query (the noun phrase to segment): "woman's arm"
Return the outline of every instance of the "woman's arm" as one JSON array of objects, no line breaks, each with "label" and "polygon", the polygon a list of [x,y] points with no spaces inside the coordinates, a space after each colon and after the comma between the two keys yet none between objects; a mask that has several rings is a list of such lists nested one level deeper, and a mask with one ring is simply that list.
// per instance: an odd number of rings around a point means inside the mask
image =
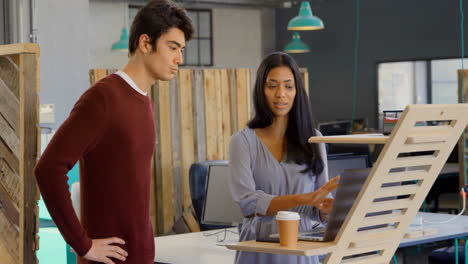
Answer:
[{"label": "woman's arm", "polygon": [[330,192],[337,188],[339,180],[339,175],[322,186],[317,190],[313,192],[302,194],[289,195],[279,196],[274,197],[271,201],[266,213],[266,215],[275,215],[279,211],[288,210],[297,206],[306,205],[317,207],[319,210],[323,210],[327,211],[331,208],[330,203],[334,199],[327,198]]}]

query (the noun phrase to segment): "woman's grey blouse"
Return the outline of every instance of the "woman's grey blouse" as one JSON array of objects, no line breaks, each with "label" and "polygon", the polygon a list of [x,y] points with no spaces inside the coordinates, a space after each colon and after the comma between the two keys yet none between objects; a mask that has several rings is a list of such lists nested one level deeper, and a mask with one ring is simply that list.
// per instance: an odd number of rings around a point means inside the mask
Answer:
[{"label": "woman's grey blouse", "polygon": [[[274,216],[260,216],[265,215],[272,199],[276,196],[307,193],[317,190],[328,181],[328,172],[326,151],[324,144],[320,144],[320,149],[324,165],[324,171],[319,175],[315,175],[311,172],[304,173],[300,172],[307,166],[297,164],[291,161],[287,161],[286,157],[280,162],[276,159],[255,133],[254,129],[246,128],[232,136],[230,144],[230,159],[229,166],[230,170],[229,187],[234,201],[238,203],[244,216],[244,219],[239,241],[255,240],[257,236],[267,237],[270,233],[278,233],[277,226]],[[237,252],[236,263],[318,263],[317,257],[305,257],[245,252]],[[309,231],[315,221],[319,221],[319,211],[313,206],[299,206],[289,210],[298,212],[301,217],[299,231]]]}]

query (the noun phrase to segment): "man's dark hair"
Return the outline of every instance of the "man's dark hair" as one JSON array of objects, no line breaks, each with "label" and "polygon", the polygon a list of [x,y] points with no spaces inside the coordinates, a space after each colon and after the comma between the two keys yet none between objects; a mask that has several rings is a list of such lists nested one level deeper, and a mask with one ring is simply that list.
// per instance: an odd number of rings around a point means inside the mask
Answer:
[{"label": "man's dark hair", "polygon": [[149,2],[137,13],[131,26],[129,40],[129,52],[132,56],[138,47],[139,39],[142,34],[146,34],[150,37],[150,42],[153,47],[153,51],[156,51],[156,43],[160,36],[168,32],[171,28],[175,27],[181,30],[184,34],[186,42],[190,40],[194,31],[194,28],[191,20],[188,16],[184,8],[183,8],[171,0],[153,0]]},{"label": "man's dark hair", "polygon": [[315,175],[319,175],[323,171],[324,167],[323,161],[318,144],[312,144],[308,143],[308,138],[312,136],[316,136],[316,131],[312,117],[307,95],[305,91],[299,68],[294,59],[286,53],[282,52],[274,52],[264,58],[258,69],[253,95],[254,99],[255,115],[248,123],[248,127],[253,128],[265,128],[272,124],[273,120],[273,114],[267,103],[264,92],[265,83],[269,72],[274,68],[282,66],[288,67],[292,71],[295,80],[296,94],[293,105],[289,113],[288,125],[286,130],[287,146],[287,153],[286,158],[298,164],[303,164],[307,165],[303,172],[312,171]]}]

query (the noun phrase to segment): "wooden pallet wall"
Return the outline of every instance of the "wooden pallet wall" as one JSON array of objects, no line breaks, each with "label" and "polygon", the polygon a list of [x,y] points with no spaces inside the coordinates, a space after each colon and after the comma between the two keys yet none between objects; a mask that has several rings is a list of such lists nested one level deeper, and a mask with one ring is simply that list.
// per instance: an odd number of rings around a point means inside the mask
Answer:
[{"label": "wooden pallet wall", "polygon": [[[153,224],[156,228],[156,233],[160,235],[168,233],[177,221],[182,218],[191,231],[198,231],[198,225],[193,215],[189,184],[189,168],[193,163],[208,160],[219,160],[228,159],[228,150],[230,138],[236,131],[243,129],[253,113],[252,98],[252,89],[255,78],[255,71],[251,69],[213,69],[181,69],[173,80],[168,82],[158,81],[149,93],[154,102],[155,118],[157,135],[153,166],[154,182],[151,206]],[[95,69],[90,71],[90,81],[93,83],[116,70]],[[304,71],[303,76],[308,73]]]},{"label": "wooden pallet wall", "polygon": [[39,45],[27,43],[28,44],[16,44],[0,46],[0,263],[4,264],[31,263],[37,263],[36,254],[38,247],[38,239],[37,235],[38,227],[38,212],[37,201],[39,196],[33,171],[39,151],[38,109],[39,105],[38,97],[39,87]]}]

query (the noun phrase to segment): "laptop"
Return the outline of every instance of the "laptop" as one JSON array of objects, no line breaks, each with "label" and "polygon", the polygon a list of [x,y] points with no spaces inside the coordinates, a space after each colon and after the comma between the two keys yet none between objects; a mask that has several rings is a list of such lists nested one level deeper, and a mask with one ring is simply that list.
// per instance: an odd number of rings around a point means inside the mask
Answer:
[{"label": "laptop", "polygon": [[[348,213],[351,208],[371,170],[369,167],[364,169],[353,169],[345,170],[341,175],[340,182],[336,192],[333,208],[329,217],[329,221],[326,227],[315,227],[311,230],[307,232],[300,232],[298,236],[299,240],[312,241],[321,241],[325,242],[334,240],[347,216]],[[270,238],[278,238],[278,234],[271,234]],[[380,212],[377,214],[381,214],[385,212]],[[381,226],[375,226],[374,229]]]}]

